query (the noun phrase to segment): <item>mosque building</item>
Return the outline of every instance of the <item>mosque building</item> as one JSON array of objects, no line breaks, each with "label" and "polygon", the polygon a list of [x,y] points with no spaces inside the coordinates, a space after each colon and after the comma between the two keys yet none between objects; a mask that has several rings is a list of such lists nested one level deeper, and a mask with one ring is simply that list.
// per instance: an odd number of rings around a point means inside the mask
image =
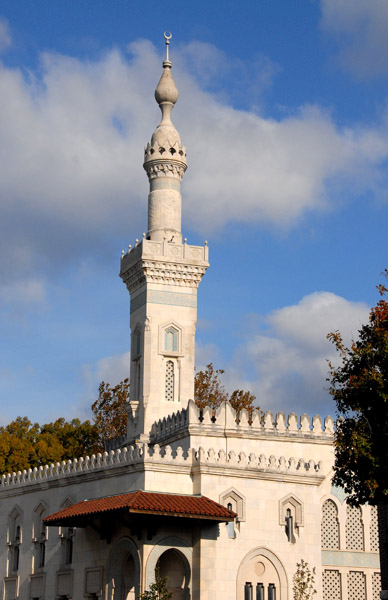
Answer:
[{"label": "mosque building", "polygon": [[120,274],[130,294],[131,355],[127,439],[104,453],[3,476],[0,485],[0,571],[2,600],[48,600],[73,599],[136,600],[155,579],[155,571],[165,578],[175,600],[293,600],[293,577],[302,558],[314,569],[317,600],[378,600],[380,587],[377,517],[376,507],[348,507],[342,490],[332,487],[333,447],[333,418],[308,415],[236,412],[225,402],[216,410],[198,408],[194,402],[195,337],[198,286],[209,265],[209,246],[191,246],[181,234],[181,181],[187,168],[186,150],[170,117],[178,97],[169,56],[170,36],[166,36],[166,55],[155,95],[163,116],[145,149],[144,167],[149,180],[148,233],[122,256]]}]

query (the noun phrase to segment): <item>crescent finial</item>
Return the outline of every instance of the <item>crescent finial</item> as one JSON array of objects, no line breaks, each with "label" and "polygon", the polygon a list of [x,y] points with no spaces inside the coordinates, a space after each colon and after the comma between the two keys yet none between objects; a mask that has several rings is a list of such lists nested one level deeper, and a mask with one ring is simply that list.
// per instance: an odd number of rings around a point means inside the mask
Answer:
[{"label": "crescent finial", "polygon": [[164,63],[167,63],[166,66],[171,66],[169,58],[169,46],[172,36],[171,32],[169,32],[165,31],[163,35],[164,35],[166,46],[166,57]]}]

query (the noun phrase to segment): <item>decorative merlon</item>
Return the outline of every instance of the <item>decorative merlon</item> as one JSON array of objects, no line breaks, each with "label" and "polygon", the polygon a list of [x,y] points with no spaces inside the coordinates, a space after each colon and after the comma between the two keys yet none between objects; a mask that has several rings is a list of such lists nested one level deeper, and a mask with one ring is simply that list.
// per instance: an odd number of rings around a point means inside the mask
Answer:
[{"label": "decorative merlon", "polygon": [[263,415],[258,411],[254,411],[251,417],[247,410],[243,410],[237,413],[228,402],[224,402],[217,410],[213,410],[208,407],[201,411],[191,399],[187,408],[177,412],[168,417],[154,423],[151,430],[150,438],[151,442],[164,442],[176,437],[183,437],[183,435],[201,435],[255,438],[292,438],[301,441],[328,440],[331,444],[334,432],[334,422],[331,416],[326,417],[322,426],[322,418],[316,414],[312,419],[304,413],[300,418],[293,412],[287,416],[282,412],[278,412],[275,417],[272,412],[268,411]]},{"label": "decorative merlon", "polygon": [[37,485],[48,480],[58,480],[96,471],[119,468],[124,465],[140,465],[142,470],[146,464],[158,470],[187,467],[189,470],[201,468],[210,469],[231,469],[239,471],[238,476],[250,476],[256,474],[265,478],[292,476],[296,481],[301,478],[303,482],[319,484],[324,477],[322,461],[318,462],[301,458],[277,456],[251,453],[248,455],[243,452],[237,453],[231,450],[227,453],[223,450],[216,452],[213,448],[207,449],[200,447],[196,449],[192,448],[185,452],[180,446],[174,450],[169,446],[161,447],[157,444],[138,444],[131,446],[77,459],[69,460],[1,476],[0,492],[12,488]]}]

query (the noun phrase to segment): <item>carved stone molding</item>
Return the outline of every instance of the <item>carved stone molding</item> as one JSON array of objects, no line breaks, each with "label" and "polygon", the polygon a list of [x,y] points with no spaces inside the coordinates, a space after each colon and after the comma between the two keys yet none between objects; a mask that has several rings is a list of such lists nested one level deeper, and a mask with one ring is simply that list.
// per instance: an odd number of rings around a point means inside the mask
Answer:
[{"label": "carved stone molding", "polygon": [[141,260],[120,275],[126,285],[129,292],[132,293],[141,286],[144,282],[161,283],[183,287],[197,287],[208,267],[204,265],[183,264],[163,261],[149,260]]},{"label": "carved stone molding", "polygon": [[147,173],[148,179],[154,179],[158,177],[173,176],[179,178],[181,181],[187,167],[183,163],[171,160],[173,161],[163,161],[159,162],[153,161],[149,163],[145,163],[144,167]]}]

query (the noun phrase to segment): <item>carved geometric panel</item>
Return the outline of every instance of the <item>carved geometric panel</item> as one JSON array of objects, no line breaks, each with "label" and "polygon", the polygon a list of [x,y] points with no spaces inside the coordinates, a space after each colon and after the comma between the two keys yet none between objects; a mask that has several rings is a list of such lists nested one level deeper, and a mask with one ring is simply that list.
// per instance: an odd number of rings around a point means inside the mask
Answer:
[{"label": "carved geometric panel", "polygon": [[372,595],[372,600],[380,600],[381,581],[381,577],[380,573],[373,573],[372,578],[372,591],[373,597]]},{"label": "carved geometric panel", "polygon": [[57,572],[56,586],[57,590],[57,595],[61,597],[72,597],[73,577],[73,571],[63,571],[61,572]]},{"label": "carved geometric panel", "polygon": [[174,363],[171,361],[167,361],[166,365],[165,388],[165,400],[168,401],[174,401]]},{"label": "carved geometric panel", "polygon": [[339,531],[338,512],[336,504],[331,500],[326,500],[323,505],[322,510],[321,533],[321,547],[325,549],[340,549],[339,536]]},{"label": "carved geometric panel", "polygon": [[95,568],[89,568],[85,570],[84,595],[88,597],[93,594],[98,596],[102,596],[102,588],[103,580],[102,582],[103,571],[102,567],[97,567]]},{"label": "carved geometric panel", "polygon": [[4,579],[4,600],[16,600],[18,596],[18,577],[10,577]]},{"label": "carved geometric panel", "polygon": [[371,510],[370,533],[370,550],[375,552],[379,552],[379,544],[378,527],[378,523],[377,506],[371,506]]},{"label": "carved geometric panel", "polygon": [[341,591],[341,576],[339,571],[333,570],[324,570],[322,579],[323,591],[323,600],[341,600],[342,596]]},{"label": "carved geometric panel", "polygon": [[39,598],[39,599],[44,597],[44,574],[38,574],[36,575],[31,575],[30,578],[30,594],[31,598]]},{"label": "carved geometric panel", "polygon": [[357,600],[366,599],[366,578],[364,573],[356,571],[349,571],[348,576],[348,600]]},{"label": "carved geometric panel", "polygon": [[353,507],[348,505],[347,508],[346,531],[346,550],[364,550],[364,537],[363,524],[361,518],[361,507]]}]

